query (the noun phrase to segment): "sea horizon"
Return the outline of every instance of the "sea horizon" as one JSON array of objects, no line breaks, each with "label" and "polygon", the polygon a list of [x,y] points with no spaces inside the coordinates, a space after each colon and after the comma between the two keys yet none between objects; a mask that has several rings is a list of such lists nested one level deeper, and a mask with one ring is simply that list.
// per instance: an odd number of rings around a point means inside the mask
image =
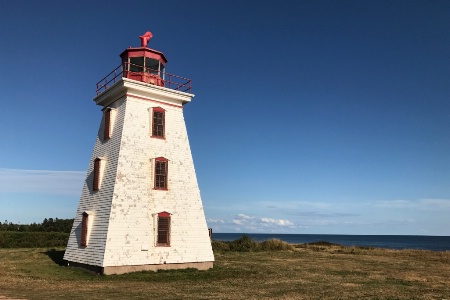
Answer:
[{"label": "sea horizon", "polygon": [[450,235],[438,235],[416,234],[362,234],[330,233],[257,233],[241,232],[237,233],[227,232],[213,232],[213,234],[220,234],[247,235],[332,235],[347,236],[345,235],[354,236],[421,236],[442,237],[450,237]]},{"label": "sea horizon", "polygon": [[347,246],[374,247],[392,249],[413,249],[420,250],[443,251],[450,251],[450,236],[420,235],[381,235],[369,234],[365,235],[343,234],[291,234],[281,233],[277,234],[273,233],[226,233],[212,232],[212,239],[219,241],[232,241],[238,239],[244,234],[259,242],[275,238],[293,244],[301,244],[317,242],[327,242]]}]

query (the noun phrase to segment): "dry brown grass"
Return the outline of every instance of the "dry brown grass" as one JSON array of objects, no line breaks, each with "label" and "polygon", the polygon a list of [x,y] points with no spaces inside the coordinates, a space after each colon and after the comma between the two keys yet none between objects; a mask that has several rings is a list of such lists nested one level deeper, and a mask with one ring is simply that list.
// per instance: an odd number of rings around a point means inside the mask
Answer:
[{"label": "dry brown grass", "polygon": [[60,266],[63,250],[49,251],[45,249],[0,249],[0,295],[14,298],[37,299],[240,299],[450,299],[450,252],[438,252],[411,250],[366,249],[355,247],[343,247],[335,245],[307,245],[288,251],[232,252],[216,253],[215,267],[208,271],[191,270],[135,273],[117,276],[99,276],[79,270]]}]

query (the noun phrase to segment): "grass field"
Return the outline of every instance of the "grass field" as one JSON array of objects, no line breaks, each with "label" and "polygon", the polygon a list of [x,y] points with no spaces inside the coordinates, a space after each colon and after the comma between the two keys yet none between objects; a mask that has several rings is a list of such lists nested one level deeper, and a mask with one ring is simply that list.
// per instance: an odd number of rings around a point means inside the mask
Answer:
[{"label": "grass field", "polygon": [[0,299],[7,297],[18,299],[450,299],[450,252],[438,252],[411,250],[366,249],[333,245],[304,245],[289,251],[227,252],[215,253],[216,260],[214,268],[208,271],[187,270],[133,273],[124,275],[102,276],[75,269],[62,266],[63,249],[0,249]]}]

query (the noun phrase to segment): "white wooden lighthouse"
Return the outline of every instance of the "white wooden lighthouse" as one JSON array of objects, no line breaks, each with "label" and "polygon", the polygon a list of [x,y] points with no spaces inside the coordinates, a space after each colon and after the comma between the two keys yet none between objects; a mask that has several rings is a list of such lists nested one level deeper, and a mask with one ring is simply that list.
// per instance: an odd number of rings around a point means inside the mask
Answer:
[{"label": "white wooden lighthouse", "polygon": [[103,274],[119,274],[133,271],[188,268],[207,269],[212,267],[214,259],[183,115],[183,105],[192,101],[191,80],[164,72],[167,61],[163,53],[146,47],[152,35],[149,31],[141,37],[141,47],[130,47],[120,54],[122,64],[97,84],[97,95],[93,100],[102,107],[102,118],[66,251],[64,257],[69,265],[87,268]]}]

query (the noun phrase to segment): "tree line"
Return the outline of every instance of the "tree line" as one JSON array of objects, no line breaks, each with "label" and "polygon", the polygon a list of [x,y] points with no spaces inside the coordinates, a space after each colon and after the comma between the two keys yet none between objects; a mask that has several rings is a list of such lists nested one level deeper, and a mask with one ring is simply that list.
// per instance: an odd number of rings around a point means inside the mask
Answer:
[{"label": "tree line", "polygon": [[4,231],[27,232],[57,232],[70,233],[73,223],[74,219],[71,219],[45,218],[42,223],[20,224],[15,224],[6,220],[2,223],[0,221],[0,231]]}]

